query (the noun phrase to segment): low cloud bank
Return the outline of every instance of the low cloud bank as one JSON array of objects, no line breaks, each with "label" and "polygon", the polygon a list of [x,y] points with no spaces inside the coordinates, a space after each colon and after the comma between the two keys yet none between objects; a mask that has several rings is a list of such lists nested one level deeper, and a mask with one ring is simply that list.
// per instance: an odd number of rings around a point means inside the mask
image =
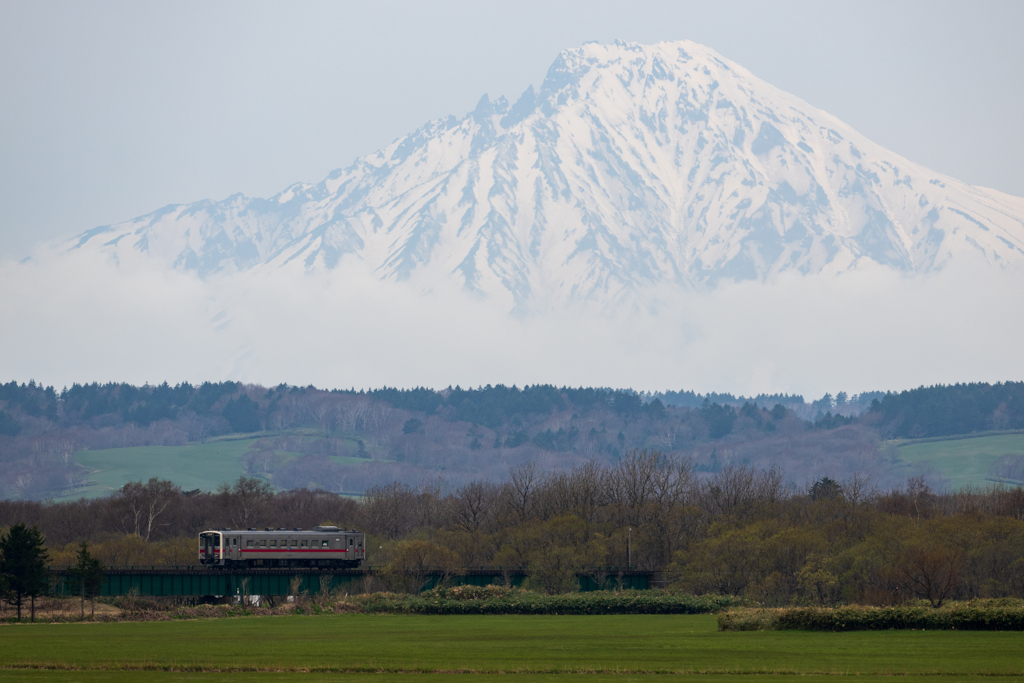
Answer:
[{"label": "low cloud bank", "polygon": [[975,263],[924,276],[906,277],[877,266],[839,275],[783,276],[771,283],[728,283],[706,293],[665,286],[639,293],[632,305],[609,311],[589,303],[553,307],[522,317],[453,287],[383,282],[359,264],[347,264],[327,274],[259,270],[202,280],[190,274],[118,266],[95,254],[73,253],[26,262],[0,264],[0,380],[37,381],[58,386],[95,381],[162,382],[232,379],[271,385],[282,382],[323,387],[427,386],[552,383],[556,385],[630,387],[640,390],[688,389],[749,394],[786,391],[816,398],[825,392],[900,389],[935,383],[1024,379],[1024,356],[1019,351],[1024,331],[1024,276]]}]

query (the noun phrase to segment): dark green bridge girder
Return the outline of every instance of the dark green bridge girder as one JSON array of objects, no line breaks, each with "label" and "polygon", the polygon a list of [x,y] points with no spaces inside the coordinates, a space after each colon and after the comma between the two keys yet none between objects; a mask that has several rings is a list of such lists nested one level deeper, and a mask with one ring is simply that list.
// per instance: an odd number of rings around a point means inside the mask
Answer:
[{"label": "dark green bridge girder", "polygon": [[[296,593],[318,594],[326,590],[361,594],[367,587],[367,577],[383,574],[383,570],[367,569],[347,570],[274,569],[222,570],[194,567],[128,567],[107,569],[100,595],[115,596],[127,595],[134,589],[135,595],[169,597],[261,595],[266,596],[284,596]],[[431,571],[418,572],[426,591],[443,581],[449,585],[504,585],[506,580],[514,586],[520,586],[527,573],[521,569],[482,568],[462,570],[458,573]],[[578,574],[581,591],[599,590],[598,581],[602,582],[600,588],[649,589],[653,572],[607,568]],[[78,595],[75,583],[68,569],[50,569],[52,594],[59,596]]]}]

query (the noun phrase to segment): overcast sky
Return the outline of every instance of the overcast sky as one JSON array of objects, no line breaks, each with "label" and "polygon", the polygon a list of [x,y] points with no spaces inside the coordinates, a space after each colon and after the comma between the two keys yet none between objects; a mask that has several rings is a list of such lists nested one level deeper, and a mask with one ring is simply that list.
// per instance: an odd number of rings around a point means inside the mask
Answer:
[{"label": "overcast sky", "polygon": [[483,93],[515,99],[529,84],[539,84],[559,51],[588,40],[649,42],[688,39],[710,46],[763,79],[843,119],[870,138],[913,161],[965,181],[1024,197],[1024,128],[1020,125],[1024,91],[1024,3],[868,2],[568,2],[294,3],[124,2],[54,3],[0,1],[0,257],[21,258],[39,241],[66,237],[97,225],[122,221],[167,205],[241,193],[266,197],[297,181],[313,182],[434,118],[470,111]]}]

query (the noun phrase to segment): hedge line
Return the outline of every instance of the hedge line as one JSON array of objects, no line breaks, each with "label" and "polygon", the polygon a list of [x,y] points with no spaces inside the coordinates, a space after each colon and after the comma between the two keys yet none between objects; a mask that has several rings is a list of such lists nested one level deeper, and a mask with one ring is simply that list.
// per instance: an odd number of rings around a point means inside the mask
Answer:
[{"label": "hedge line", "polygon": [[415,596],[380,593],[354,599],[364,611],[374,613],[399,613],[445,615],[454,614],[483,614],[506,615],[529,614],[542,615],[659,614],[707,614],[740,604],[737,598],[725,596],[698,596],[676,595],[653,590],[616,592],[606,591],[553,595],[547,595],[513,589],[503,594],[467,597],[450,595],[444,589]]},{"label": "hedge line", "polygon": [[739,609],[721,613],[718,617],[718,629],[724,631],[780,630],[843,631],[872,630],[983,630],[1024,631],[1024,604],[992,604],[993,600],[962,603],[955,603],[939,609],[921,605],[885,607],[850,606],[833,608],[800,607],[773,609]]}]

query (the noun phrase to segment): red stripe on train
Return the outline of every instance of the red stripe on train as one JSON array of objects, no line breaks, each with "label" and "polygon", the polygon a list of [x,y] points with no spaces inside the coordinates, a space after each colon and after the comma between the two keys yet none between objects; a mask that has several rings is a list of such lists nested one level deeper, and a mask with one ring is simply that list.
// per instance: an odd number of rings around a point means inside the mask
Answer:
[{"label": "red stripe on train", "polygon": [[281,552],[304,553],[315,553],[340,552],[344,553],[348,552],[347,549],[308,549],[272,548],[247,548],[241,549],[238,551],[244,553],[260,552],[258,553],[271,552]]},{"label": "red stripe on train", "polygon": [[[269,549],[258,548],[247,549],[239,549],[237,552],[246,553],[260,552],[258,553],[277,552],[308,553],[326,553],[330,552],[339,553],[348,553],[347,549],[300,549],[278,548]],[[214,550],[212,554],[229,554],[234,551],[228,550],[223,553],[219,550]],[[198,553],[205,554],[205,549],[200,548]]]}]

